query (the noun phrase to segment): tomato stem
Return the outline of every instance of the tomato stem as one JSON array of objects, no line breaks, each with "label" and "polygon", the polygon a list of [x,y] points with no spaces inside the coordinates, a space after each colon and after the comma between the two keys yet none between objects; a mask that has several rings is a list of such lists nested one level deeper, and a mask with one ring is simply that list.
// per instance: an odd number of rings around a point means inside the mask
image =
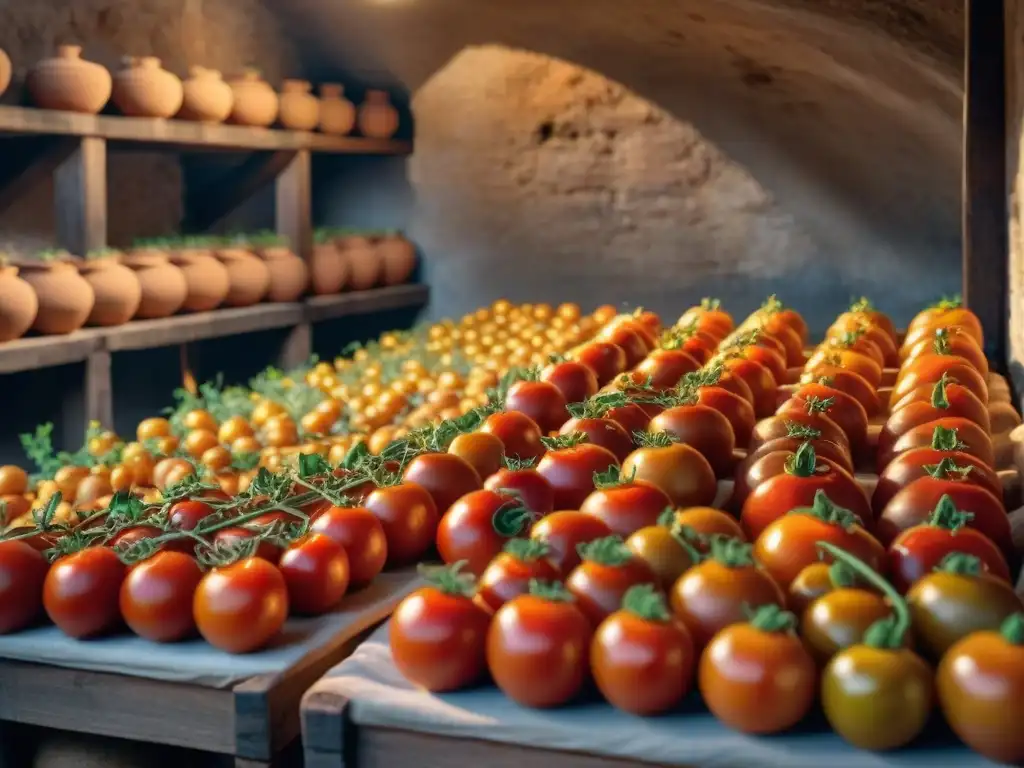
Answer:
[{"label": "tomato stem", "polygon": [[[935,508],[927,523],[929,525],[955,532],[967,525],[974,517],[973,513],[966,512],[958,510],[949,494],[944,494],[937,503]],[[943,462],[952,460],[944,459]]]},{"label": "tomato stem", "polygon": [[804,399],[805,409],[809,415],[824,414],[834,405],[835,397],[820,398],[812,396]]},{"label": "tomato stem", "polygon": [[788,437],[810,441],[816,440],[822,437],[821,431],[817,428],[794,421],[789,420],[785,422]]},{"label": "tomato stem", "polygon": [[933,408],[946,410],[950,408],[950,404],[948,398],[946,389],[947,385],[951,380],[945,371],[936,382],[932,390],[930,401]]},{"label": "tomato stem", "polygon": [[527,563],[539,560],[547,556],[550,552],[550,548],[546,541],[542,539],[534,539],[514,538],[507,541],[503,549],[503,552],[522,562]]},{"label": "tomato stem", "polygon": [[696,565],[704,559],[704,555],[695,545],[695,543],[707,545],[707,538],[693,529],[694,528],[674,522],[670,528],[670,533],[674,539],[686,552],[692,564]]},{"label": "tomato stem", "polygon": [[851,303],[849,311],[853,313],[869,313],[875,311],[875,307],[869,298],[863,296]]},{"label": "tomato stem", "polygon": [[849,530],[859,523],[859,518],[851,511],[835,504],[829,499],[824,490],[818,489],[815,493],[811,507],[797,508],[792,510],[787,514],[800,514],[814,517],[827,524]]},{"label": "tomato stem", "polygon": [[476,593],[476,585],[474,575],[461,571],[467,565],[467,560],[460,560],[448,566],[428,565],[420,564],[417,568],[419,575],[430,584],[445,594],[470,598],[474,597]]},{"label": "tomato stem", "polygon": [[797,621],[795,615],[784,610],[779,605],[769,604],[758,607],[755,611],[747,610],[749,624],[760,631],[771,633],[793,632],[797,625]]},{"label": "tomato stem", "polygon": [[577,552],[582,560],[610,567],[618,567],[626,565],[634,559],[634,554],[625,544],[624,540],[618,534],[586,542],[582,542],[577,545]]},{"label": "tomato stem", "polygon": [[629,588],[624,595],[621,608],[625,611],[643,620],[658,623],[668,622],[671,618],[671,614],[668,609],[663,595],[651,584],[640,584]]},{"label": "tomato stem", "polygon": [[982,572],[982,561],[977,557],[964,552],[955,551],[947,554],[938,565],[934,568],[934,572],[938,572],[969,576],[979,576]]},{"label": "tomato stem", "polygon": [[1014,645],[1024,645],[1024,613],[1018,612],[1011,615],[1005,619],[1000,628],[1000,633],[1007,642]]},{"label": "tomato stem", "polygon": [[750,544],[737,538],[721,534],[715,534],[708,538],[709,557],[724,566],[730,568],[740,568],[754,565],[753,548]]},{"label": "tomato stem", "polygon": [[593,482],[595,489],[601,490],[619,487],[625,485],[632,483],[635,479],[636,473],[635,467],[629,476],[624,476],[618,464],[612,464],[603,472],[593,472]]},{"label": "tomato stem", "polygon": [[536,458],[521,458],[514,456],[506,455],[503,459],[503,464],[506,469],[513,472],[532,468],[536,462]]},{"label": "tomato stem", "polygon": [[527,592],[531,595],[547,601],[556,602],[573,602],[575,599],[574,595],[566,589],[562,583],[557,581],[546,581],[538,579],[530,579]]},{"label": "tomato stem", "polygon": [[815,475],[817,468],[817,457],[813,446],[810,441],[805,441],[786,460],[784,469],[786,473],[797,477],[808,478]]},{"label": "tomato stem", "polygon": [[721,301],[719,298],[711,297],[704,297],[700,300],[699,307],[704,312],[718,311],[721,306]]},{"label": "tomato stem", "polygon": [[938,424],[933,431],[931,446],[934,450],[949,452],[961,451],[966,445],[959,440],[957,428],[948,428]]},{"label": "tomato stem", "polygon": [[844,563],[839,561],[835,561],[829,567],[829,578],[834,587],[839,588],[853,588],[856,584],[856,573],[849,566]]},{"label": "tomato stem", "polygon": [[503,505],[494,512],[491,520],[493,529],[496,533],[505,538],[515,537],[522,533],[536,517],[535,513],[518,502],[513,505]]},{"label": "tomato stem", "polygon": [[549,450],[562,450],[571,449],[589,441],[588,435],[583,432],[571,432],[571,433],[554,437],[541,437],[539,441]]}]

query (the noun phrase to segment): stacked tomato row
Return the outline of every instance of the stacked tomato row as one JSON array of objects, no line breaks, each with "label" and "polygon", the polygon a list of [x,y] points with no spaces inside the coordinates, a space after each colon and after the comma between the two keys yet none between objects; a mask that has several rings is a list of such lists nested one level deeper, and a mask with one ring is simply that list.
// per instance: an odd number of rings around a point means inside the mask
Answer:
[{"label": "stacked tomato row", "polygon": [[[942,305],[916,317],[901,347],[889,318],[862,304],[841,315],[809,359],[804,353],[807,330],[799,316],[771,301],[735,330],[726,314],[711,304],[693,309],[651,349],[639,319],[619,319],[572,357],[508,389],[505,411],[490,415],[478,431],[457,437],[449,449],[487,479],[483,487],[438,498],[437,548],[448,566],[429,573],[431,585],[406,599],[391,619],[390,638],[395,663],[410,680],[434,692],[473,686],[488,672],[502,692],[524,706],[553,707],[574,700],[591,678],[609,703],[634,714],[649,715],[670,710],[696,685],[712,714],[738,730],[761,735],[791,728],[820,700],[829,722],[845,740],[864,749],[890,749],[909,743],[925,729],[937,692],[946,718],[969,746],[1000,761],[1024,759],[1020,670],[1024,669],[1024,613],[1009,581],[1013,552],[987,432],[987,389],[978,320],[962,307]],[[876,456],[868,422],[885,412],[883,383],[893,365],[900,365]],[[883,471],[873,498],[858,483],[853,470],[878,460]],[[717,480],[736,472],[731,512],[713,508]],[[780,405],[778,383],[797,379]],[[737,467],[736,444],[750,446]],[[967,670],[985,670],[984,685]],[[1002,670],[992,655],[1013,663]]]}]

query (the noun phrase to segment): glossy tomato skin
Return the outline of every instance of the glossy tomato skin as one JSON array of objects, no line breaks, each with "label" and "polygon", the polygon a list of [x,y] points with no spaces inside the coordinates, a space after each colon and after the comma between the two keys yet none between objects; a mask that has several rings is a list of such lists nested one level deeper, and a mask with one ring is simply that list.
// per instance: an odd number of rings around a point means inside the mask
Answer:
[{"label": "glossy tomato skin", "polygon": [[[699,506],[677,509],[675,515],[675,522],[681,526],[709,538],[716,535],[723,536],[741,541],[746,541],[746,537],[738,521],[732,516],[722,510],[705,506]],[[707,546],[696,541],[693,546],[701,552],[707,552]]]},{"label": "glossy tomato skin", "polygon": [[722,414],[728,421],[732,429],[737,447],[747,447],[756,424],[756,418],[753,407],[750,403],[741,396],[720,386],[707,386],[697,388],[697,403],[715,410]]},{"label": "glossy tomato skin", "polygon": [[569,419],[566,400],[559,389],[553,384],[542,381],[518,381],[509,388],[505,401],[505,409],[526,414],[535,422],[545,435],[556,430]]},{"label": "glossy tomato skin", "polygon": [[619,346],[609,341],[598,340],[589,343],[578,349],[575,354],[576,359],[593,370],[596,376],[599,387],[607,384],[627,369],[627,361],[626,352]]},{"label": "glossy tomato skin", "polygon": [[768,417],[776,410],[777,383],[768,368],[753,360],[748,360],[740,357],[726,359],[723,363],[725,370],[738,378],[742,379],[751,391],[755,413],[758,418]]},{"label": "glossy tomato skin", "polygon": [[724,477],[733,471],[735,465],[734,454],[736,440],[729,420],[720,412],[706,405],[695,404],[672,407],[655,416],[651,421],[649,428],[654,433],[666,433],[700,452],[709,462],[717,477]]},{"label": "glossy tomato skin", "polygon": [[923,385],[933,385],[944,376],[955,381],[970,390],[984,403],[988,403],[988,389],[985,377],[972,365],[961,358],[937,355],[918,358],[902,368],[893,389],[890,400],[891,405],[897,403],[911,391]]},{"label": "glossy tomato skin", "polygon": [[[214,544],[228,546],[235,546],[256,536],[255,531],[245,527],[234,526],[218,530],[213,537]],[[281,548],[275,544],[264,540],[257,545],[255,556],[263,558],[274,565],[280,560]]]},{"label": "glossy tomato skin", "polygon": [[204,575],[195,592],[193,602],[193,615],[199,632],[206,641],[218,649],[231,653],[248,653],[264,647],[279,633],[287,617],[289,608],[287,584],[279,569],[262,558],[255,557],[242,560],[224,567],[215,568]]},{"label": "glossy tomato skin", "polygon": [[[407,483],[414,483],[427,491],[433,499],[438,513],[443,514],[459,498],[469,492],[482,489],[483,481],[472,466],[461,457],[445,453],[428,453],[416,457],[407,465],[403,474],[403,480]],[[368,498],[366,506],[374,511],[373,506]]]},{"label": "glossy tomato skin", "polygon": [[528,593],[530,579],[554,581],[559,579],[560,573],[557,567],[545,557],[523,559],[507,552],[501,552],[486,567],[478,582],[477,599],[493,613],[507,602],[517,597]]},{"label": "glossy tomato skin", "polygon": [[21,540],[0,541],[0,635],[16,632],[26,628],[36,621],[42,614],[44,585],[49,567],[45,557],[35,548]]},{"label": "glossy tomato skin", "polygon": [[537,465],[537,472],[548,480],[554,490],[554,506],[559,509],[577,509],[594,489],[594,474],[607,472],[610,468],[619,467],[619,461],[612,452],[605,448],[584,442],[573,447],[550,451],[543,456]]},{"label": "glossy tomato skin", "polygon": [[387,566],[396,567],[417,561],[434,543],[440,518],[434,496],[428,490],[414,482],[403,482],[396,485],[376,489],[366,498],[364,505],[380,522],[384,530],[387,543]]},{"label": "glossy tomato skin", "polygon": [[593,516],[605,522],[613,533],[627,538],[639,529],[657,524],[660,516],[666,509],[672,506],[671,500],[665,492],[653,485],[641,482],[625,482],[618,485],[596,489],[580,504],[580,511]]},{"label": "glossy tomato skin", "polygon": [[207,517],[213,513],[213,508],[206,502],[196,499],[185,499],[174,503],[168,513],[168,521],[169,527],[181,530],[193,530]]},{"label": "glossy tomato skin", "polygon": [[676,443],[663,447],[648,447],[637,449],[626,458],[622,465],[622,475],[651,484],[665,492],[676,507],[710,506],[717,496],[718,488],[714,470],[706,458],[698,450],[683,444]]},{"label": "glossy tomato skin", "polygon": [[593,369],[581,362],[577,361],[566,360],[548,365],[540,372],[540,380],[551,384],[558,388],[567,403],[576,403],[584,401],[596,394],[599,387],[597,377]]},{"label": "glossy tomato skin", "polygon": [[472,466],[481,478],[485,479],[502,468],[504,457],[504,445],[497,436],[484,432],[471,432],[457,435],[449,445],[448,452],[460,457]]},{"label": "glossy tomato skin", "polygon": [[480,427],[480,431],[493,435],[502,441],[505,455],[523,460],[537,459],[547,451],[541,440],[542,433],[537,423],[527,415],[517,411],[503,411],[489,415]]},{"label": "glossy tomato skin", "polygon": [[123,529],[117,533],[108,541],[108,545],[122,550],[122,551],[143,540],[155,538],[162,533],[161,529],[150,525],[138,525]]},{"label": "glossy tomato skin", "polygon": [[[799,632],[808,650],[819,665],[824,666],[840,651],[861,642],[865,632],[876,622],[891,615],[892,609],[881,594],[865,589],[840,587],[831,589],[810,604],[802,614]],[[910,633],[906,633],[904,639],[907,647],[911,646]]]},{"label": "glossy tomato skin", "polygon": [[405,598],[396,609],[389,624],[389,642],[396,667],[410,681],[432,692],[448,692],[472,686],[484,676],[486,669],[486,638],[492,615],[468,596],[450,594],[432,586],[419,589]]},{"label": "glossy tomato skin", "polygon": [[609,409],[605,412],[604,417],[621,425],[632,437],[633,433],[646,431],[652,417],[644,408],[635,403],[626,403],[628,404]]},{"label": "glossy tomato skin", "polygon": [[634,556],[645,563],[657,577],[657,587],[667,591],[683,573],[694,565],[695,558],[679,542],[668,527],[661,525],[654,525],[639,529],[625,540],[626,546]]},{"label": "glossy tomato skin", "polygon": [[971,528],[961,528],[956,531],[926,523],[903,530],[889,546],[886,559],[887,565],[886,571],[893,586],[902,593],[906,592],[912,585],[933,571],[947,555],[957,552],[977,557],[985,571],[1005,581],[1010,582],[1010,572],[1005,558],[999,548],[983,534]]},{"label": "glossy tomato skin", "polygon": [[737,468],[737,473],[748,468],[755,462],[767,454],[779,451],[795,452],[805,442],[809,442],[814,449],[817,456],[831,460],[852,475],[854,471],[854,465],[848,445],[831,441],[821,438],[806,439],[794,436],[783,436],[769,439],[759,446],[748,451],[747,457]]},{"label": "glossy tomato skin", "polygon": [[501,513],[509,514],[519,506],[517,500],[510,496],[496,491],[480,490],[467,494],[456,502],[442,518],[437,530],[437,549],[443,561],[449,565],[466,560],[465,571],[477,576],[481,574],[494,557],[500,553],[509,539],[526,531],[532,519],[524,513],[521,517],[522,531],[500,532],[495,525],[495,517]]},{"label": "glossy tomato skin", "polygon": [[326,534],[312,532],[290,545],[283,553],[278,566],[287,586],[290,611],[298,614],[315,616],[328,612],[340,602],[348,589],[350,578],[349,559],[343,546]]},{"label": "glossy tomato skin", "polygon": [[786,607],[799,618],[803,615],[816,600],[836,589],[831,574],[831,565],[823,562],[817,562],[805,567],[789,586],[786,595]]},{"label": "glossy tomato skin", "polygon": [[[951,330],[946,329],[946,355],[962,358],[979,371],[982,375],[987,376],[989,371],[988,361],[982,348],[970,335]],[[913,344],[907,349],[903,363],[908,364],[919,358],[936,355],[935,334],[930,338],[922,339]]]},{"label": "glossy tomato skin", "polygon": [[893,442],[909,428],[938,419],[948,417],[964,418],[974,422],[987,431],[991,431],[991,421],[988,406],[984,403],[970,390],[954,382],[947,382],[944,388],[945,403],[937,406],[932,403],[934,392],[936,385],[924,385],[911,391],[891,407],[890,417],[883,429],[883,433],[890,433],[887,439]]},{"label": "glossy tomato skin", "polygon": [[652,352],[634,369],[632,377],[633,381],[640,383],[649,381],[652,388],[659,390],[668,389],[676,386],[686,374],[697,370],[702,366],[698,360],[686,352],[680,349],[660,349]]},{"label": "glossy tomato skin", "polygon": [[[945,459],[949,459],[959,468],[971,467],[970,471],[962,478],[966,481],[978,485],[988,490],[999,499],[1003,495],[1002,483],[998,475],[992,468],[976,457],[959,451],[944,451],[928,447],[909,449],[893,459],[879,476],[879,480],[872,496],[872,508],[876,515],[880,515],[891,498],[900,490],[914,481],[930,474],[926,468],[938,465]],[[951,472],[943,477],[953,480],[961,474]]]},{"label": "glossy tomato skin", "polygon": [[995,455],[991,436],[972,421],[956,417],[948,417],[913,427],[899,437],[893,446],[891,452],[879,453],[877,469],[880,476],[888,463],[903,453],[912,449],[932,446],[935,430],[939,426],[956,431],[960,445],[957,450],[975,457],[990,468],[995,466]]},{"label": "glossy tomato skin", "polygon": [[802,409],[795,409],[763,419],[756,424],[749,446],[750,451],[758,453],[763,445],[773,440],[789,438],[794,425],[801,425],[820,432],[820,436],[815,440],[833,443],[841,447],[846,454],[852,455],[849,440],[844,432],[830,419],[825,414],[817,413],[812,414]]},{"label": "glossy tomato skin", "polygon": [[[738,465],[734,479],[734,488],[730,503],[733,508],[740,509],[752,490],[767,480],[785,472],[788,462],[802,443],[798,440],[786,438],[786,449],[753,455],[753,461],[745,461]],[[829,443],[823,445],[828,453],[820,453],[819,448],[823,446],[822,441],[810,441],[815,451],[817,463],[829,467],[829,471],[845,471],[848,475],[853,473],[841,462],[831,457],[835,455],[842,455],[835,444]],[[829,446],[836,447],[835,451],[829,450]]]},{"label": "glossy tomato skin", "polygon": [[600,340],[610,342],[621,348],[625,354],[625,365],[623,370],[629,370],[635,368],[647,355],[650,349],[645,339],[633,329],[622,325],[609,327],[598,336]]},{"label": "glossy tomato skin", "polygon": [[782,383],[787,380],[788,374],[785,352],[767,344],[768,337],[763,337],[757,341],[761,342],[743,348],[743,356],[747,359],[759,363],[768,369],[777,383]]},{"label": "glossy tomato skin", "polygon": [[82,639],[103,635],[115,630],[120,624],[119,592],[127,570],[113,550],[103,547],[90,547],[63,557],[52,564],[45,578],[43,592],[43,605],[50,620],[65,634],[73,638]]},{"label": "glossy tomato skin", "polygon": [[609,616],[618,610],[626,593],[631,587],[643,584],[656,584],[659,580],[648,564],[636,556],[622,565],[610,565],[584,559],[568,576],[565,583],[566,588],[575,596],[577,607],[590,621],[595,628]]},{"label": "glossy tomato skin", "polygon": [[817,373],[824,370],[826,366],[837,367],[857,374],[867,381],[870,386],[876,390],[881,385],[882,377],[882,369],[875,360],[857,351],[827,346],[819,349],[807,360],[804,371],[813,371]]},{"label": "glossy tomato skin", "polygon": [[[867,454],[868,414],[857,399],[834,387],[814,383],[801,385],[792,397],[792,407],[805,409],[809,398],[817,398],[821,400],[831,399],[834,403],[825,413],[847,436],[851,449],[856,456],[863,456]],[[787,406],[783,405],[782,411],[786,412]]]},{"label": "glossy tomato skin", "polygon": [[548,559],[554,563],[562,576],[567,575],[582,562],[576,549],[581,544],[607,537],[612,533],[606,523],[591,515],[575,510],[561,510],[553,513],[534,523],[530,531],[530,538],[543,541],[548,544],[550,551]]},{"label": "glossy tomato skin", "polygon": [[176,642],[192,636],[197,632],[193,615],[193,595],[204,574],[193,558],[180,552],[168,551],[158,553],[134,566],[123,581],[119,595],[120,611],[129,629],[137,635],[152,642],[165,643]]},{"label": "glossy tomato skin", "polygon": [[696,664],[695,649],[689,632],[678,618],[672,617],[665,621],[649,621],[621,609],[605,619],[598,628],[591,643],[590,657],[595,683],[606,700],[622,711],[641,716],[650,716],[666,712],[679,703],[691,688]]},{"label": "glossy tomato skin", "polygon": [[619,423],[611,419],[605,418],[573,418],[564,423],[559,431],[559,435],[581,434],[586,436],[586,442],[593,445],[597,445],[609,449],[620,463],[634,448],[631,434]]},{"label": "glossy tomato skin", "polygon": [[504,490],[521,501],[523,505],[537,516],[542,517],[554,511],[554,490],[546,478],[532,468],[526,468],[517,470],[503,469],[486,479],[484,486],[485,490],[500,492]]},{"label": "glossy tomato skin", "polygon": [[343,507],[329,506],[314,518],[309,528],[313,532],[326,535],[341,545],[347,555],[349,570],[349,583],[352,588],[359,588],[368,585],[383,569],[387,561],[388,548],[385,530],[379,519],[365,507]]},{"label": "glossy tomato skin", "polygon": [[815,495],[820,489],[833,504],[848,510],[858,518],[862,527],[869,531],[873,530],[874,524],[869,502],[864,490],[850,475],[829,465],[825,465],[829,469],[806,478],[785,472],[766,479],[754,488],[743,503],[740,520],[749,539],[755,540],[772,522],[789,513],[793,509],[812,506]]},{"label": "glossy tomato skin", "polygon": [[488,631],[486,645],[487,665],[498,687],[506,696],[522,706],[537,708],[548,708],[563,705],[575,697],[581,690],[588,674],[590,645],[593,633],[592,625],[573,602],[554,602],[532,595],[523,595],[507,603],[496,613]]},{"label": "glossy tomato skin", "polygon": [[799,384],[816,383],[822,383],[839,390],[855,398],[862,406],[869,417],[877,415],[881,409],[881,404],[875,388],[862,376],[852,371],[824,363],[812,370],[806,370],[801,375]]}]

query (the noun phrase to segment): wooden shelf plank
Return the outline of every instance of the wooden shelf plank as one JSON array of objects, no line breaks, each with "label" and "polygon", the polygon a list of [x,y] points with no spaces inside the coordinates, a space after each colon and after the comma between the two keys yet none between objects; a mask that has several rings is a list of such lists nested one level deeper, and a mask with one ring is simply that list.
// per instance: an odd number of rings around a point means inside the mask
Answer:
[{"label": "wooden shelf plank", "polygon": [[402,285],[352,293],[313,297],[307,300],[307,318],[314,323],[338,318],[406,307],[417,307],[425,305],[429,299],[429,287],[425,285]]},{"label": "wooden shelf plank", "polygon": [[0,374],[85,362],[91,354],[101,349],[103,341],[103,330],[87,329],[66,335],[31,337],[14,340],[0,344]]},{"label": "wooden shelf plank", "polygon": [[213,125],[190,121],[83,114],[3,105],[0,109],[0,135],[59,135],[103,138],[111,142],[157,144],[181,149],[295,151],[304,149],[321,153],[389,155],[406,155],[412,151],[412,142],[374,139],[355,136],[332,136],[318,133],[225,125]]}]

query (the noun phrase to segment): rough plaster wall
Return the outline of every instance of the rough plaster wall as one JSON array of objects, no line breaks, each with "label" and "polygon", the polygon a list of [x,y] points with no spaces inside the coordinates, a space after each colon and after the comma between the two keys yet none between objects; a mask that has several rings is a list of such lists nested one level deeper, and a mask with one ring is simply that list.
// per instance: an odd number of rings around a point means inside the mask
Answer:
[{"label": "rough plaster wall", "polygon": [[[297,60],[290,44],[281,34],[274,17],[259,0],[0,0],[0,44],[14,63],[15,79],[3,102],[16,103],[22,96],[24,75],[34,62],[51,54],[59,43],[83,44],[85,57],[114,69],[123,55],[157,55],[169,69],[182,76],[195,63],[231,72],[256,64],[273,83],[295,68]],[[182,212],[180,168],[175,156],[170,154],[109,152],[108,157],[109,242],[116,245],[129,244],[133,238],[177,231]],[[48,182],[40,184],[0,215],[0,241],[26,250],[53,243],[52,185]]]}]

